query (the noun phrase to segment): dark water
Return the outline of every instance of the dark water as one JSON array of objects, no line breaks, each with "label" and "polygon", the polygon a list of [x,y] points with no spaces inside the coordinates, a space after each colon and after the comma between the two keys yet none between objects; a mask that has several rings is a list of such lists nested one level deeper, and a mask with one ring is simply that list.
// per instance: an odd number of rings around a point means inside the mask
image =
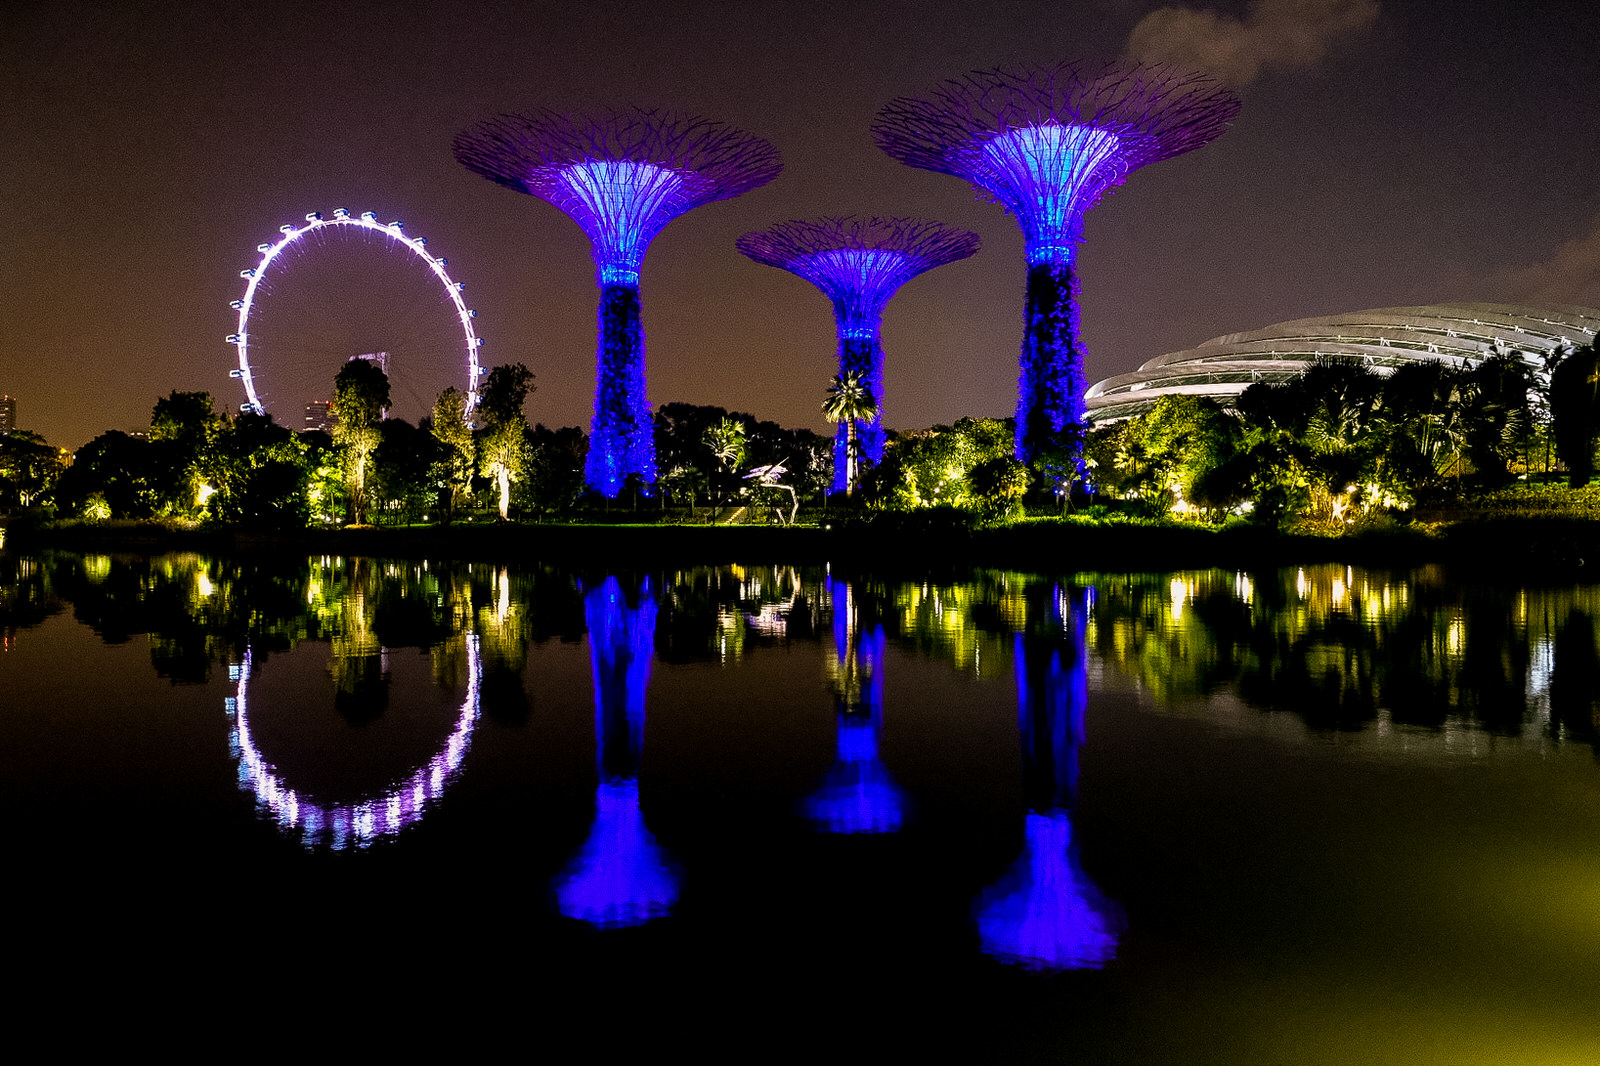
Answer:
[{"label": "dark water", "polygon": [[1033,575],[982,570],[940,582],[767,565],[603,573],[362,559],[0,556],[0,794],[7,816],[12,968],[28,990],[12,1005],[97,1017],[124,1007],[130,1029],[215,1048],[214,1022],[230,1017],[255,1045],[323,1049],[331,1038],[386,1058],[472,1048],[604,1061],[676,1050],[711,1060],[806,1057],[1147,1063],[1600,1063],[1600,588],[1462,587],[1429,570],[1390,574],[1334,566],[1259,573]]}]

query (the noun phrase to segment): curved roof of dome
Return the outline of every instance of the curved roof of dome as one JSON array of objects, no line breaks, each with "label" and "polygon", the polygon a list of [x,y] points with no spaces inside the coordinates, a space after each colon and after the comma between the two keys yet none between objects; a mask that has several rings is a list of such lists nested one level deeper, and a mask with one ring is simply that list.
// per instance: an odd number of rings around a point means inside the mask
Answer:
[{"label": "curved roof of dome", "polygon": [[1228,406],[1250,383],[1288,381],[1319,357],[1360,359],[1382,374],[1408,362],[1443,361],[1455,366],[1468,365],[1499,352],[1517,351],[1537,363],[1566,346],[1581,347],[1592,343],[1600,327],[1600,310],[1573,306],[1538,308],[1505,304],[1453,303],[1426,306],[1377,309],[1290,321],[1246,332],[1223,335],[1193,348],[1156,357],[1133,372],[1099,381],[1086,392],[1087,417],[1095,424],[1142,414],[1166,395],[1206,395]]}]

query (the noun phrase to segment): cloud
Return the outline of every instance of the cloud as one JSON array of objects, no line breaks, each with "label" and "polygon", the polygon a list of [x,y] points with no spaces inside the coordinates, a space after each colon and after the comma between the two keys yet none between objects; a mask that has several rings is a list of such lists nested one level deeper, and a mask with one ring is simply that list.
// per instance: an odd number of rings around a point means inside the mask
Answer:
[{"label": "cloud", "polygon": [[1588,234],[1562,244],[1546,262],[1499,272],[1492,278],[1495,288],[1517,302],[1538,306],[1549,304],[1566,304],[1600,308],[1600,217],[1596,217]]},{"label": "cloud", "polygon": [[1168,6],[1152,12],[1135,25],[1128,42],[1128,54],[1137,61],[1199,69],[1235,87],[1245,87],[1267,68],[1310,68],[1319,65],[1336,42],[1370,26],[1379,16],[1378,0],[1254,0],[1244,20],[1206,10]]}]

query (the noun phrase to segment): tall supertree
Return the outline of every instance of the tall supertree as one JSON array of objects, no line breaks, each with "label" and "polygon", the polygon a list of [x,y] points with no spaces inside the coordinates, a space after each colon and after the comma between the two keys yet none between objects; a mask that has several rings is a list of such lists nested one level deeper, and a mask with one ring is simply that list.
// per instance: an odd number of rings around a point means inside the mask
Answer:
[{"label": "tall supertree", "polygon": [[600,290],[597,383],[585,480],[590,489],[615,498],[631,475],[648,485],[656,480],[652,414],[645,377],[645,349],[640,310],[639,271],[649,243],[673,218],[700,205],[737,196],[773,180],[782,168],[777,150],[768,142],[722,123],[635,108],[579,117],[546,111],[496,117],[458,135],[453,146],[461,164],[497,183],[543,199],[567,213],[590,237]]},{"label": "tall supertree", "polygon": [[[902,218],[841,217],[781,223],[765,231],[747,233],[737,240],[739,250],[755,261],[789,271],[819,287],[833,304],[838,342],[839,373],[858,372],[867,383],[878,411],[861,430],[862,453],[875,463],[882,460],[884,436],[881,420],[883,393],[883,353],[879,336],[883,309],[903,283],[928,270],[972,256],[982,244],[975,234],[930,221]],[[834,491],[846,489],[848,427],[841,425],[836,436]]]},{"label": "tall supertree", "polygon": [[944,82],[925,98],[899,98],[881,110],[873,129],[877,145],[902,163],[963,178],[1013,213],[1024,232],[1028,267],[1016,432],[1016,457],[1031,463],[1042,460],[1063,478],[1081,475],[1085,352],[1078,336],[1077,283],[1074,262],[1086,211],[1137,168],[1201,147],[1222,133],[1237,113],[1240,102],[1232,92],[1209,77],[1123,62],[1099,65],[1068,63],[1038,70],[991,70]]}]

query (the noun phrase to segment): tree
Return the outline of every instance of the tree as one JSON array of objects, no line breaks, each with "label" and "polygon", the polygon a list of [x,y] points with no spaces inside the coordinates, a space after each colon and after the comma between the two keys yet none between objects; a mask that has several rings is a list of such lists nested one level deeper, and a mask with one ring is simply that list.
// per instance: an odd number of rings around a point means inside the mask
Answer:
[{"label": "tree", "polygon": [[452,520],[459,502],[469,490],[474,467],[474,445],[471,428],[466,419],[466,396],[452,386],[439,395],[432,410],[430,430],[438,446],[435,464],[435,476],[442,489],[441,493],[443,522],[447,524]]},{"label": "tree", "polygon": [[225,418],[213,410],[213,400],[209,393],[172,391],[168,397],[158,400],[152,411],[149,439],[153,443],[155,460],[162,471],[161,493],[165,498],[165,510],[190,516],[198,511],[215,485],[216,443],[225,427]]},{"label": "tree", "polygon": [[1588,484],[1594,472],[1594,449],[1597,432],[1600,428],[1600,337],[1590,349],[1578,351],[1562,360],[1552,372],[1550,389],[1553,432],[1558,457],[1568,470],[1570,487],[1581,488]]},{"label": "tree", "polygon": [[312,503],[308,489],[313,469],[313,447],[286,427],[277,425],[271,416],[246,412],[224,425],[213,446],[210,483],[214,490],[206,504],[207,517],[228,524],[275,530],[303,528],[310,519]]},{"label": "tree", "polygon": [[64,452],[47,444],[43,437],[31,432],[15,430],[7,436],[0,436],[0,514],[20,511],[34,505],[55,484],[63,469]]},{"label": "tree", "polygon": [[495,482],[498,492],[498,513],[501,521],[508,521],[511,498],[511,484],[523,477],[527,464],[527,425],[523,410],[526,398],[534,389],[534,375],[521,363],[493,367],[485,379],[476,411],[483,428],[479,432],[479,457],[480,471]]},{"label": "tree", "polygon": [[706,430],[703,438],[704,444],[716,461],[718,470],[723,476],[718,485],[717,499],[720,505],[723,485],[744,461],[746,453],[746,428],[743,422],[734,418],[725,417]]},{"label": "tree", "polygon": [[347,362],[335,378],[335,394],[331,410],[334,422],[332,432],[333,441],[340,454],[347,496],[347,515],[350,524],[363,524],[367,517],[367,478],[370,459],[381,440],[380,425],[389,401],[389,382],[386,374],[374,361],[356,358]]},{"label": "tree", "polygon": [[844,423],[846,427],[846,495],[853,495],[859,476],[860,446],[856,429],[857,423],[869,419],[877,413],[877,404],[862,374],[854,370],[842,372],[834,376],[822,405],[822,412],[830,423]]}]

